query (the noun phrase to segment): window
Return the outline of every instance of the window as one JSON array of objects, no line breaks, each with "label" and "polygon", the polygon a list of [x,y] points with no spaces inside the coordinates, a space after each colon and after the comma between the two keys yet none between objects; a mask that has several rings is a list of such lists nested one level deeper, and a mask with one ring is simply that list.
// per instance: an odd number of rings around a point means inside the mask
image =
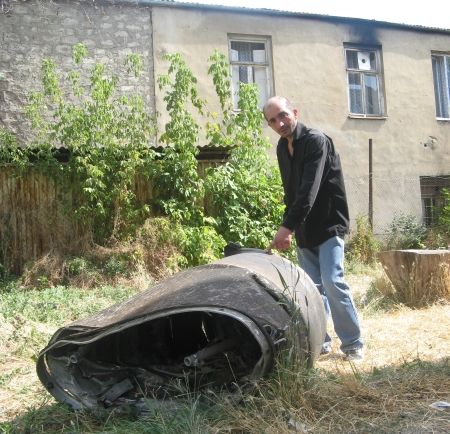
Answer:
[{"label": "window", "polygon": [[349,108],[351,114],[367,117],[384,115],[384,105],[382,88],[380,50],[376,48],[361,48],[346,46],[345,50],[346,66],[348,82]]},{"label": "window", "polygon": [[445,205],[445,200],[442,191],[443,188],[450,189],[450,175],[444,175],[442,176],[420,176],[420,182],[422,205],[422,209],[423,221],[426,226],[431,226],[436,223],[438,211],[441,208]]},{"label": "window", "polygon": [[450,55],[440,55],[434,54],[432,57],[432,65],[434,84],[436,108],[436,116],[439,118],[443,118],[447,119],[450,118]]},{"label": "window", "polygon": [[273,95],[273,89],[270,62],[270,38],[259,37],[234,36],[229,38],[229,55],[231,67],[233,103],[236,110],[239,98],[239,87],[240,83],[254,83],[258,86],[259,92],[259,104],[261,108],[269,96]]}]

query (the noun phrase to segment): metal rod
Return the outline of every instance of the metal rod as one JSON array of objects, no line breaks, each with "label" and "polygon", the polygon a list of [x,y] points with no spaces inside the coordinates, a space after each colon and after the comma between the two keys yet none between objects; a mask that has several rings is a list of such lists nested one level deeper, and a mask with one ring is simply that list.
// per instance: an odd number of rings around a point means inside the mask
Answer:
[{"label": "metal rod", "polygon": [[226,339],[226,340],[216,343],[206,347],[191,355],[184,358],[184,365],[189,367],[194,366],[198,366],[202,361],[222,352],[229,350],[236,345],[236,341],[233,339]]}]

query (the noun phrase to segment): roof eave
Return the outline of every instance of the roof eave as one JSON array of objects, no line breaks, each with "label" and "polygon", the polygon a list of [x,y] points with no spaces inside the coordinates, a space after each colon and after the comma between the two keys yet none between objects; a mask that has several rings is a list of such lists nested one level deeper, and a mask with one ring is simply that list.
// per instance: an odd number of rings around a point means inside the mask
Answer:
[{"label": "roof eave", "polygon": [[140,5],[145,6],[158,6],[172,8],[195,9],[202,10],[223,11],[243,14],[262,15],[307,19],[336,23],[368,25],[368,24],[381,27],[428,33],[437,33],[450,34],[450,29],[447,29],[417,25],[365,19],[361,18],[343,17],[312,13],[285,11],[273,9],[261,8],[254,8],[196,3],[168,0],[104,0],[105,2]]}]

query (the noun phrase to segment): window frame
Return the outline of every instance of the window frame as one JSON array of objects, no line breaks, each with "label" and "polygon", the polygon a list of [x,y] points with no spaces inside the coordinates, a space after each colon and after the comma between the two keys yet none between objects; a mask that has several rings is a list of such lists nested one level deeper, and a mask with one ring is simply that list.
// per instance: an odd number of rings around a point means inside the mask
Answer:
[{"label": "window frame", "polygon": [[[439,52],[431,51],[431,61],[433,80],[433,85],[435,100],[436,120],[450,121],[450,52]],[[435,71],[433,59],[440,58],[443,66],[439,65],[440,69],[442,66],[443,68],[444,77],[443,82],[439,83],[436,76]],[[447,116],[442,116],[446,113],[438,112],[441,108],[443,101],[441,100],[445,98],[444,92],[446,92],[447,102]],[[444,85],[445,89],[440,89],[440,86]],[[439,71],[442,73],[442,70]],[[437,92],[442,91],[439,93]]]},{"label": "window frame", "polygon": [[[233,105],[234,111],[238,111],[237,102],[238,104],[239,96],[235,97],[235,92],[238,96],[238,89],[234,89],[233,70],[233,66],[255,66],[259,68],[264,68],[266,72],[266,87],[265,91],[268,98],[274,94],[273,66],[272,53],[272,45],[271,36],[265,35],[236,34],[232,33],[227,35],[228,37],[228,55],[230,67],[231,89]],[[265,62],[245,61],[233,60],[232,51],[232,42],[263,43],[265,48]],[[259,101],[260,109],[264,105],[265,101]]]},{"label": "window frame", "polygon": [[[352,118],[377,119],[385,119],[387,116],[385,100],[384,81],[384,76],[382,58],[382,47],[379,45],[363,45],[348,43],[344,43],[343,48],[347,87],[348,116]],[[359,74],[361,83],[364,83],[363,76],[375,76],[377,81],[378,91],[378,99],[379,113],[375,114],[366,113],[366,92],[363,84],[361,86],[361,91],[362,95],[361,100],[364,112],[360,113],[351,111],[350,78],[350,73]],[[374,52],[375,56],[376,68],[373,70],[367,70],[359,68],[350,68],[348,65],[347,51],[362,52]]]}]

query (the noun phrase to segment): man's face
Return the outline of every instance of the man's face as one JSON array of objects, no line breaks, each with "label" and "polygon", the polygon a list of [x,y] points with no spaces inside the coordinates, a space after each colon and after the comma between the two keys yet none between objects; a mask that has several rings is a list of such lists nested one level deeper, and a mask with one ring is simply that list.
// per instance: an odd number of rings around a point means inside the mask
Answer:
[{"label": "man's face", "polygon": [[285,101],[279,100],[275,100],[269,104],[265,111],[265,116],[267,120],[269,126],[275,131],[282,137],[287,138],[292,136],[297,124],[298,110],[294,108],[292,110],[286,107]]}]

